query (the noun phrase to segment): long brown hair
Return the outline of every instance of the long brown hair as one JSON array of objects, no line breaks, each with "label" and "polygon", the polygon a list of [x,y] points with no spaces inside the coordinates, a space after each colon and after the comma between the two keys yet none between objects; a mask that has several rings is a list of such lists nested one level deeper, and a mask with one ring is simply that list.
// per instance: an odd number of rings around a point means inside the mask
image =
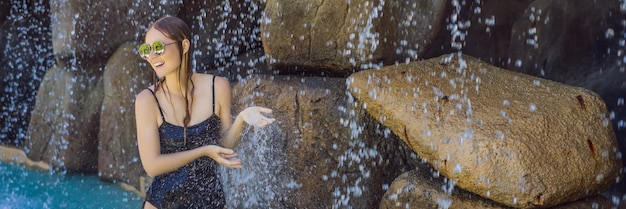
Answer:
[{"label": "long brown hair", "polygon": [[[186,145],[186,129],[190,122],[191,116],[190,114],[193,101],[194,85],[192,79],[191,80],[193,72],[190,68],[190,52],[192,51],[191,44],[189,44],[189,49],[184,53],[183,45],[182,44],[184,39],[191,40],[191,31],[187,24],[180,18],[168,16],[169,17],[164,17],[156,21],[151,27],[159,31],[169,38],[175,41],[178,47],[181,60],[177,78],[179,81],[179,87],[182,91],[186,106],[185,109],[185,116],[183,120],[184,130],[184,140]],[[162,84],[165,80],[165,78],[157,78],[156,73],[153,76],[156,92],[160,87],[168,96],[169,92],[164,90]]]}]

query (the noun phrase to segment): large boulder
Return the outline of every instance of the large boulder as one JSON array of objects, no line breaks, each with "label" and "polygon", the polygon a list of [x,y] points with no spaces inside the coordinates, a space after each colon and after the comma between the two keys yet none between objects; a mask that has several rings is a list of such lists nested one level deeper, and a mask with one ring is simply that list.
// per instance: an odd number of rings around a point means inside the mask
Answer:
[{"label": "large boulder", "polygon": [[[394,180],[381,201],[380,209],[400,209],[409,208],[432,209],[446,208],[451,209],[506,209],[510,208],[458,188],[454,188],[454,183],[440,176],[435,176],[427,170],[413,170],[404,173]],[[597,196],[590,198],[552,207],[554,209],[570,209],[575,208],[586,209],[590,208],[605,209],[609,209],[614,208],[613,203],[607,199],[601,196]]]},{"label": "large boulder", "polygon": [[582,88],[568,86],[539,78],[498,68],[468,56],[447,55],[423,61],[386,67],[382,69],[359,72],[349,76],[349,88],[353,95],[367,106],[367,111],[396,134],[416,152],[443,175],[455,182],[461,188],[508,206],[520,208],[548,207],[594,195],[607,189],[622,177],[622,165],[617,143],[604,102],[597,94]]},{"label": "large boulder", "polygon": [[379,66],[385,63],[390,64],[407,60],[416,60],[428,47],[443,23],[443,13],[446,1],[433,1],[417,0],[397,2],[387,2],[376,0],[335,1],[298,1],[268,0],[265,9],[266,18],[261,22],[261,36],[269,65],[283,74],[298,72],[319,75],[347,75],[357,69],[366,69]]},{"label": "large boulder", "polygon": [[104,96],[101,109],[98,138],[98,174],[102,180],[114,182],[119,181],[128,183],[141,191],[139,177],[145,174],[139,158],[137,145],[136,128],[134,105],[135,97],[140,91],[149,86],[152,80],[153,72],[150,66],[137,55],[135,49],[138,44],[137,42],[130,42],[121,45],[108,62],[103,75],[103,80]]},{"label": "large boulder", "polygon": [[[49,70],[43,78],[38,92],[35,107],[31,114],[28,132],[29,137],[26,141],[25,150],[29,158],[35,161],[42,161],[47,162],[55,168],[72,171],[92,173],[96,171],[99,118],[101,109],[103,95],[102,82],[100,77],[75,74],[66,67],[57,65]],[[84,69],[86,71],[97,69]]]},{"label": "large boulder", "polygon": [[351,102],[346,92],[345,79],[335,78],[289,76],[254,76],[236,84],[233,89],[234,115],[245,107],[254,105],[272,108],[277,122],[263,129],[247,131],[236,150],[243,163],[243,169],[226,169],[225,186],[230,208],[341,208],[345,207],[364,208],[376,208],[386,188],[397,176],[411,167],[411,152],[409,148],[369,117],[363,109]]}]

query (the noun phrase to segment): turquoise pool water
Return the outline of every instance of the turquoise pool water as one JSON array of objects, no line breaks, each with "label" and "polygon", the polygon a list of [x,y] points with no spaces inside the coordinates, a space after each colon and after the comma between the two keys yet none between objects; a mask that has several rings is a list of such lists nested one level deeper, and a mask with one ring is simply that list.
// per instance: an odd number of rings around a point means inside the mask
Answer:
[{"label": "turquoise pool water", "polygon": [[140,208],[143,199],[134,193],[124,190],[117,184],[113,184],[100,181],[97,177],[92,175],[70,174],[55,174],[10,163],[0,162],[0,209],[43,208],[48,208],[52,209],[61,208],[117,208],[121,209],[126,208],[131,208],[135,209]]}]

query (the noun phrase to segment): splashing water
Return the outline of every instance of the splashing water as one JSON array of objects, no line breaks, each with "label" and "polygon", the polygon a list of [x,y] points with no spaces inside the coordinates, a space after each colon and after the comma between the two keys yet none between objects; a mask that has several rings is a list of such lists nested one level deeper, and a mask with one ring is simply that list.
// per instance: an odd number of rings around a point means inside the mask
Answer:
[{"label": "splashing water", "polygon": [[281,196],[281,194],[289,194],[286,191],[298,189],[302,185],[292,179],[281,174],[285,172],[282,167],[286,158],[285,149],[274,139],[280,139],[285,138],[277,124],[271,124],[263,128],[248,128],[243,135],[243,140],[235,150],[244,150],[236,152],[243,163],[242,168],[238,169],[232,169],[221,166],[222,170],[221,180],[230,186],[224,188],[228,204],[238,207],[249,208],[271,208],[281,201],[286,201],[286,197]]}]

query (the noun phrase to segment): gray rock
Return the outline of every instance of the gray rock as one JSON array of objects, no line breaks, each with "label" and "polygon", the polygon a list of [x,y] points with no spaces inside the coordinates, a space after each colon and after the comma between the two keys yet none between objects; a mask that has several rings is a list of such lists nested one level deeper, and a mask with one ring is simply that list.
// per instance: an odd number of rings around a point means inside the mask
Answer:
[{"label": "gray rock", "polygon": [[[187,22],[191,29],[193,35],[192,40],[194,53],[192,54],[197,72],[207,72],[216,69],[220,72],[216,73],[231,79],[235,78],[229,68],[234,68],[249,69],[247,59],[241,59],[239,56],[250,55],[249,51],[262,49],[260,34],[259,24],[265,5],[265,0],[223,0],[219,1],[205,0],[197,1],[185,1],[181,9],[181,18]],[[227,69],[223,69],[224,65]]]},{"label": "gray rock", "polygon": [[[32,112],[28,131],[29,137],[26,142],[25,150],[29,158],[35,161],[42,161],[47,162],[56,168],[66,170],[91,173],[96,171],[97,161],[97,139],[102,100],[104,95],[101,77],[82,75],[75,74],[65,67],[58,65],[49,70],[45,75],[38,91],[36,103]],[[92,68],[84,71],[96,70]]]},{"label": "gray rock", "polygon": [[54,0],[50,2],[52,38],[54,54],[58,62],[63,62],[67,65],[79,66],[68,70],[77,70],[77,73],[102,74],[102,69],[95,69],[91,71],[84,71],[84,66],[91,66],[96,65],[103,67],[108,59],[121,44],[130,41],[143,41],[143,35],[152,22],[166,15],[177,14],[182,3],[178,1],[159,1],[155,0],[143,1],[126,0],[122,1],[104,1],[90,2],[78,0]]}]

